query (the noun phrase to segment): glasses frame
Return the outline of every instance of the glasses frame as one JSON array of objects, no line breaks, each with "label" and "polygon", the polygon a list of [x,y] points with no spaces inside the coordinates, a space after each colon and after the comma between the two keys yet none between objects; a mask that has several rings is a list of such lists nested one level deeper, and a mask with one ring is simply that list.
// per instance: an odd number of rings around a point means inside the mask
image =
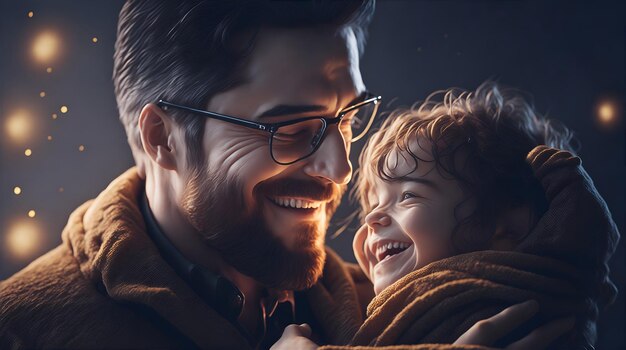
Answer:
[{"label": "glasses frame", "polygon": [[[370,103],[374,103],[374,110],[363,132],[355,138],[351,138],[351,143],[358,141],[365,136],[373,123],[382,97],[367,94],[365,100],[340,110],[337,116],[332,118],[319,116],[306,117],[275,123],[261,123],[219,113],[194,108],[176,104],[159,98],[156,104],[165,111],[169,108],[174,108],[190,112],[201,115],[205,117],[219,120],[256,130],[267,132],[270,134],[269,142],[271,158],[278,164],[283,165],[290,165],[308,157],[315,153],[324,139],[327,127],[331,125],[340,123],[347,113]],[[272,145],[275,133],[282,127],[292,125],[301,122],[315,119],[322,120],[322,124],[321,137],[319,137],[311,152],[304,156],[290,162],[280,162],[274,157]]]}]

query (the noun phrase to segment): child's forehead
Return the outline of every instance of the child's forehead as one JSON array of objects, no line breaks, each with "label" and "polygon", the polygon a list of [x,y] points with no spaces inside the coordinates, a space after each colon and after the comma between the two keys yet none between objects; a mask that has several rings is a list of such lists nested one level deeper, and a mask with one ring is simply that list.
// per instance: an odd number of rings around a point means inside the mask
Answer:
[{"label": "child's forehead", "polygon": [[394,177],[401,177],[409,175],[413,177],[420,177],[428,175],[436,165],[432,152],[432,144],[424,137],[417,137],[409,139],[406,144],[399,147],[394,147],[387,155],[385,161],[385,169]]},{"label": "child's forehead", "polygon": [[439,181],[437,177],[436,164],[431,152],[427,149],[425,144],[419,143],[416,141],[409,145],[409,149],[396,147],[385,155],[384,162],[384,175],[379,171],[373,171],[367,176],[369,184],[367,194],[369,200],[371,201],[388,188],[402,181],[403,178],[424,178],[435,182]]}]

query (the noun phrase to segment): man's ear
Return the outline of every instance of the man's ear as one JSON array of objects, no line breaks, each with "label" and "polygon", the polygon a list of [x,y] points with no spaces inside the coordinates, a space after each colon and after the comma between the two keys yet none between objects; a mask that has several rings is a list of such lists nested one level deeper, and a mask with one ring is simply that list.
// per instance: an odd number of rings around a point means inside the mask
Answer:
[{"label": "man's ear", "polygon": [[169,170],[177,170],[176,155],[176,150],[171,140],[172,133],[174,132],[171,119],[156,105],[151,103],[144,106],[140,114],[138,123],[140,135],[144,151],[153,161],[163,168]]},{"label": "man's ear", "polygon": [[494,234],[490,242],[490,249],[494,250],[509,251],[513,250],[528,234],[534,225],[531,209],[526,204],[518,207],[510,209],[502,213],[498,219],[498,223]]}]

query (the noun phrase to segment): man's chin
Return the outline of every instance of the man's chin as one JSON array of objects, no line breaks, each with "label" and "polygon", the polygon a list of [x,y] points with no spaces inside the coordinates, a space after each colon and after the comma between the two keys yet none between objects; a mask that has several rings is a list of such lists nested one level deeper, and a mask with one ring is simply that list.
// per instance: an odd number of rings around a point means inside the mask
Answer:
[{"label": "man's chin", "polygon": [[289,290],[301,290],[309,288],[314,285],[321,276],[326,256],[324,245],[324,236],[316,225],[302,225],[292,232],[296,232],[295,238],[290,240],[289,244],[282,244],[282,252],[277,253],[273,260],[276,262],[273,276],[268,276],[267,285],[275,288]]}]

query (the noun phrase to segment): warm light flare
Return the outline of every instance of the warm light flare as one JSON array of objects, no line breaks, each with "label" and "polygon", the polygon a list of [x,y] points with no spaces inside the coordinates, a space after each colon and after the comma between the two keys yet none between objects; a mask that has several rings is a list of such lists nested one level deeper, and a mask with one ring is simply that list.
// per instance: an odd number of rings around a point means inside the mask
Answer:
[{"label": "warm light flare", "polygon": [[59,52],[60,42],[56,34],[52,32],[46,31],[38,35],[33,42],[32,51],[35,59],[40,62],[48,62],[55,58]]},{"label": "warm light flare", "polygon": [[614,120],[615,116],[615,108],[610,103],[606,102],[602,104],[601,104],[598,109],[598,116],[601,122],[605,123],[609,123]]},{"label": "warm light flare", "polygon": [[610,128],[618,124],[620,117],[621,111],[620,104],[617,100],[613,99],[605,98],[597,104],[595,113],[597,122],[602,126]]},{"label": "warm light flare", "polygon": [[68,112],[68,107],[66,106],[61,106],[60,108],[60,112],[64,114]]},{"label": "warm light flare", "polygon": [[30,149],[26,149],[24,153],[26,157],[27,156],[28,157],[32,155],[32,150]]},{"label": "warm light flare", "polygon": [[17,195],[21,194],[22,191],[20,187],[19,186],[15,186],[13,191],[15,195]]},{"label": "warm light flare", "polygon": [[13,113],[6,119],[5,126],[5,130],[8,138],[15,142],[21,143],[27,140],[30,136],[34,128],[34,124],[31,115],[27,111],[23,110],[18,110]]},{"label": "warm light flare", "polygon": [[31,258],[38,251],[42,241],[42,234],[38,225],[32,220],[24,220],[18,221],[9,228],[5,237],[6,244],[3,244],[13,256],[19,259],[26,259]]}]

